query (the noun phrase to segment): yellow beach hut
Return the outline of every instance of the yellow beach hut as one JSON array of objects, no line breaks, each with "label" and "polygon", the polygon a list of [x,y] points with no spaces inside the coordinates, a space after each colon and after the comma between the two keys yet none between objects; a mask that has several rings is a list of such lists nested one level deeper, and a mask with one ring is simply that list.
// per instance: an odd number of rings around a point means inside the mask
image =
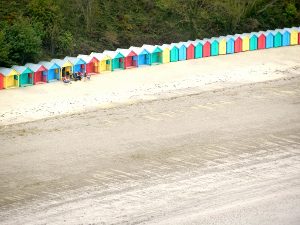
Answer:
[{"label": "yellow beach hut", "polygon": [[297,45],[298,43],[298,29],[295,27],[293,27],[289,29],[290,31],[290,44],[293,45]]},{"label": "yellow beach hut", "polygon": [[158,46],[163,50],[162,55],[162,59],[163,57],[162,63],[169,63],[170,61],[170,45],[166,44],[162,44],[164,45]]},{"label": "yellow beach hut", "polygon": [[66,75],[71,75],[73,71],[72,72],[73,65],[69,60],[65,59],[61,60],[63,59],[52,59],[51,62],[54,63],[55,63],[60,66],[61,70],[60,68],[60,79]]},{"label": "yellow beach hut", "polygon": [[93,52],[89,55],[94,57],[99,61],[98,64],[98,72],[100,73],[104,72],[111,71],[111,62],[112,58],[107,55],[102,53],[100,53]]},{"label": "yellow beach hut", "polygon": [[15,70],[11,68],[8,68],[0,67],[0,89],[6,89],[19,87],[19,73]]},{"label": "yellow beach hut", "polygon": [[250,47],[250,35],[249,33],[245,33],[241,35],[242,43],[242,51],[249,51]]},{"label": "yellow beach hut", "polygon": [[225,55],[226,53],[226,37],[222,36],[221,36],[218,38],[217,39],[219,43],[219,54],[221,55]]}]

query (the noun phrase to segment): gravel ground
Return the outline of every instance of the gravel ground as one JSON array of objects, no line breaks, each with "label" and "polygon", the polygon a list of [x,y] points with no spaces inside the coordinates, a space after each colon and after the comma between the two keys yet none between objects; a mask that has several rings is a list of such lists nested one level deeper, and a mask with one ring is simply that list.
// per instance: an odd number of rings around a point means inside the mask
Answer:
[{"label": "gravel ground", "polygon": [[300,74],[295,73],[282,79],[203,92],[189,89],[177,91],[178,96],[151,101],[40,120],[28,123],[0,127],[0,224],[221,224],[298,225],[300,219]]}]

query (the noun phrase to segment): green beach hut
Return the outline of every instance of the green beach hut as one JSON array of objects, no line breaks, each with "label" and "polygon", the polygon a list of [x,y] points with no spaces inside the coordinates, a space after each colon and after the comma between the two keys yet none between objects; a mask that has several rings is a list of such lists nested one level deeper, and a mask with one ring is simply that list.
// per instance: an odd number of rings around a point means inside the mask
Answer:
[{"label": "green beach hut", "polygon": [[195,47],[195,59],[200,58],[204,57],[203,56],[203,42],[202,44],[201,40],[198,39],[193,42]]},{"label": "green beach hut", "polygon": [[274,47],[281,47],[282,45],[282,37],[281,33],[277,30],[270,32],[273,34],[274,38]]},{"label": "green beach hut", "polygon": [[105,55],[106,55],[111,58],[111,63],[112,63],[111,67],[111,71],[117,70],[121,70],[125,68],[124,66],[125,56],[121,53],[117,51],[110,51],[106,50],[102,53]]},{"label": "green beach hut", "polygon": [[208,40],[210,42],[211,46],[211,56],[215,56],[219,55],[219,43],[217,39],[218,38],[212,38]]},{"label": "green beach hut", "polygon": [[256,32],[252,32],[251,34],[250,32],[250,44],[249,49],[250,51],[257,50],[258,46],[258,34]]},{"label": "green beach hut", "polygon": [[176,43],[172,43],[171,45],[170,43],[170,62],[177,62],[179,59],[179,50]]},{"label": "green beach hut", "polygon": [[20,74],[19,77],[19,87],[33,86],[33,79],[34,73],[30,68],[23,66],[14,66],[11,68],[15,70]]}]

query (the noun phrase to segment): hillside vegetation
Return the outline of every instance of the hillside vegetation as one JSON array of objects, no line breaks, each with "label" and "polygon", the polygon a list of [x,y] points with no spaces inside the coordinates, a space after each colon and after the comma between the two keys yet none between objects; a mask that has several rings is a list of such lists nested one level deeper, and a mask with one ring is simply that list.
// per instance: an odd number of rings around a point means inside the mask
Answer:
[{"label": "hillside vegetation", "polygon": [[81,53],[88,54],[92,51],[100,52],[106,49],[114,49],[120,47],[127,48],[133,45],[139,46],[145,43],[152,44],[168,43],[200,38],[255,31],[295,26],[300,26],[300,4],[298,0],[121,0],[15,0],[0,0],[0,66],[10,66],[14,64],[22,64],[59,57]]}]

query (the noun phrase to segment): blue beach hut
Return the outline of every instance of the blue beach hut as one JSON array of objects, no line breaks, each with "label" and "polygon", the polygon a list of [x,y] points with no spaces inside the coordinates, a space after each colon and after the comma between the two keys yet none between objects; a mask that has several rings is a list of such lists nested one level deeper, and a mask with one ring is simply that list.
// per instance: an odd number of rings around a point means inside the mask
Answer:
[{"label": "blue beach hut", "polygon": [[281,33],[277,30],[273,30],[275,31],[272,31],[272,33],[274,37],[274,47],[281,47],[282,45],[282,37]]},{"label": "blue beach hut", "polygon": [[217,38],[211,38],[209,41],[211,45],[211,56],[215,56],[219,55],[219,42]]},{"label": "blue beach hut", "polygon": [[132,59],[137,61],[137,67],[144,66],[150,66],[151,64],[151,53],[144,48],[140,47],[136,47],[132,46],[133,47],[128,48],[137,54],[137,56],[134,56]]},{"label": "blue beach hut", "polygon": [[269,31],[264,32],[266,39],[266,48],[273,48],[274,46],[274,36],[272,32],[273,31],[267,30]]},{"label": "blue beach hut", "polygon": [[187,52],[187,48],[184,42],[180,42],[176,44],[177,47],[179,51],[178,50],[179,55],[178,53],[178,59],[179,61],[183,61],[186,60]]},{"label": "blue beach hut", "polygon": [[82,72],[82,73],[86,72],[86,62],[80,58],[75,57],[71,57],[67,56],[63,59],[70,61],[73,65],[73,73]]},{"label": "blue beach hut", "polygon": [[234,43],[235,41],[233,36],[232,35],[228,35],[227,37],[226,35],[226,54],[233,54],[234,52]]},{"label": "blue beach hut", "polygon": [[60,80],[60,69],[61,69],[59,65],[53,62],[41,61],[38,63],[42,65],[48,70],[46,71],[45,71],[47,78],[47,82],[51,82],[55,81]]}]

